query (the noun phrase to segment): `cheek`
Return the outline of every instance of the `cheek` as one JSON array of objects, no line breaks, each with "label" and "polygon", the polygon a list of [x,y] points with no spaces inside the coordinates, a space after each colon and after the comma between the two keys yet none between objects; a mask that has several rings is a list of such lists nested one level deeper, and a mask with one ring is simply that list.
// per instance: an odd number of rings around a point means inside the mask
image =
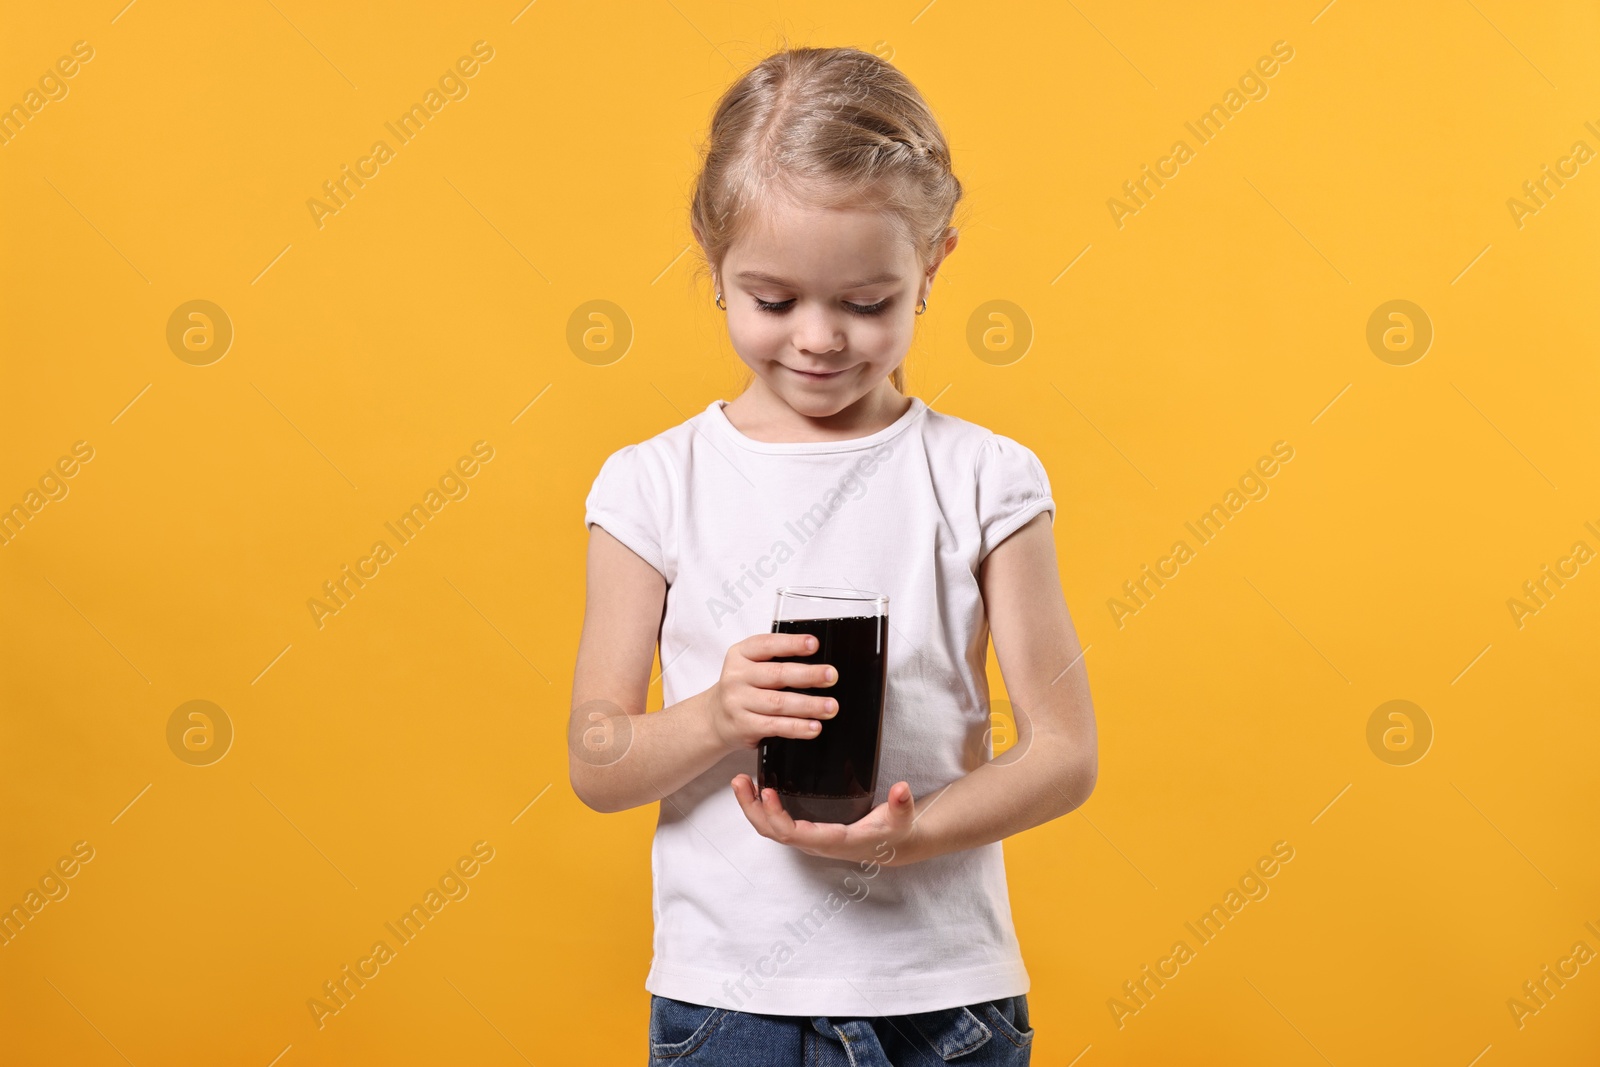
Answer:
[{"label": "cheek", "polygon": [[747,355],[766,354],[782,346],[785,334],[775,320],[758,312],[749,312],[729,317],[728,328],[730,340],[738,351]]},{"label": "cheek", "polygon": [[851,331],[851,344],[853,349],[869,359],[886,360],[894,358],[909,346],[913,328],[909,322],[903,322],[899,318],[887,316],[881,319],[865,322]]},{"label": "cheek", "polygon": [[727,324],[729,342],[740,359],[758,373],[767,373],[768,366],[775,361],[781,361],[790,348],[790,334],[775,317],[752,311],[729,319]]}]

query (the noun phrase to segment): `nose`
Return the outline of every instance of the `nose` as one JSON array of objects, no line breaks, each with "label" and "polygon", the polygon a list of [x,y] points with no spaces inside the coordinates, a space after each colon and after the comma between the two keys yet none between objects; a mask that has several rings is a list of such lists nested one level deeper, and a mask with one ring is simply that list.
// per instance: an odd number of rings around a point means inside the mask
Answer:
[{"label": "nose", "polygon": [[793,343],[799,352],[815,355],[824,354],[840,350],[845,346],[846,336],[840,313],[824,306],[795,307]]}]

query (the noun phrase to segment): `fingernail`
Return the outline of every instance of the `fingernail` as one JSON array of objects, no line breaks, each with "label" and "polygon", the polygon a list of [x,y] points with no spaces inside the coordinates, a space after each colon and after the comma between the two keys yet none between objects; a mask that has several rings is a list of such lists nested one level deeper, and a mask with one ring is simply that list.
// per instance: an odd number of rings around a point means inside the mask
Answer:
[{"label": "fingernail", "polygon": [[830,683],[836,682],[838,678],[838,673],[835,668],[829,667],[826,673],[827,681]]},{"label": "fingernail", "polygon": [[817,646],[817,639],[813,637],[814,638],[808,638],[806,648],[814,650]]}]

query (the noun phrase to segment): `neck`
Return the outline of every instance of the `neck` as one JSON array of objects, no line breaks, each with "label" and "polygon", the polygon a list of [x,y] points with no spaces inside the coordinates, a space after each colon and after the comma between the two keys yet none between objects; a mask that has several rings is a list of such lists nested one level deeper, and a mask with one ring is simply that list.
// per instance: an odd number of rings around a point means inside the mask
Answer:
[{"label": "neck", "polygon": [[753,439],[769,443],[791,443],[847,440],[868,436],[889,426],[905,414],[912,402],[911,398],[901,394],[886,377],[873,389],[837,412],[827,416],[811,416],[796,410],[758,376],[738,398],[725,406],[724,413],[737,430]]}]

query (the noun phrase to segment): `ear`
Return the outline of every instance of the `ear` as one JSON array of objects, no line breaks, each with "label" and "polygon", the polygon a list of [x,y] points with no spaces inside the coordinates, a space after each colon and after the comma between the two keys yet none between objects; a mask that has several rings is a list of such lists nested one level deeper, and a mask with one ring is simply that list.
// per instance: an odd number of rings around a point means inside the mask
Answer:
[{"label": "ear", "polygon": [[[719,268],[708,264],[714,289],[714,291],[722,291],[723,287]],[[697,230],[695,234],[697,242],[701,239]],[[703,242],[701,243],[702,251],[704,248]]]},{"label": "ear", "polygon": [[927,284],[930,291],[935,276],[944,259],[955,249],[960,235],[954,227],[950,227],[946,231],[942,242],[933,261],[927,269]]}]

